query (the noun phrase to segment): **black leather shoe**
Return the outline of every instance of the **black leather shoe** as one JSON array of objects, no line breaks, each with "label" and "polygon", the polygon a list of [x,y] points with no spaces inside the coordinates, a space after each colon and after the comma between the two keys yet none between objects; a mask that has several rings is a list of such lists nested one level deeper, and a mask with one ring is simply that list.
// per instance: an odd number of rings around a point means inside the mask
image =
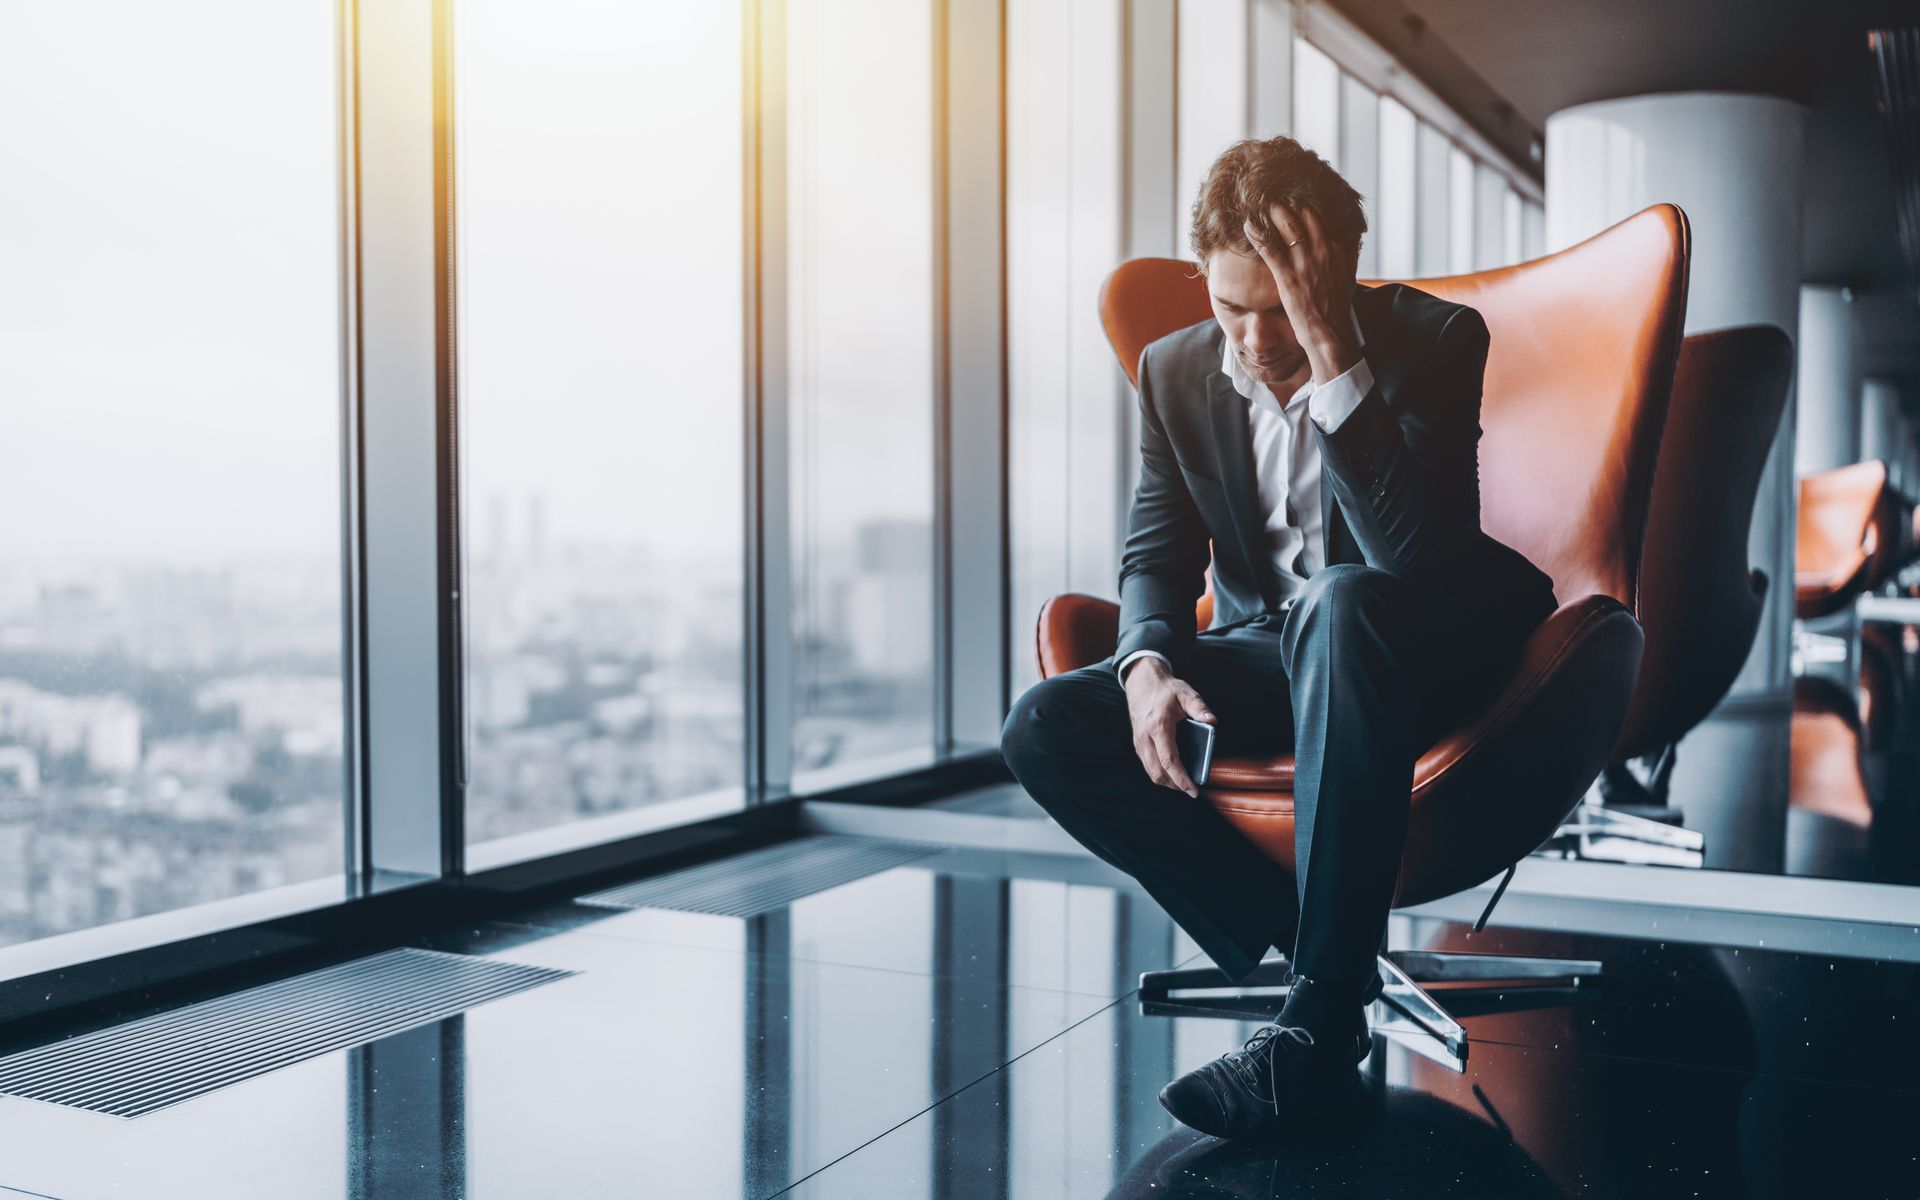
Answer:
[{"label": "black leather shoe", "polygon": [[1173,1080],[1157,1093],[1161,1105],[1183,1124],[1220,1138],[1263,1137],[1292,1125],[1315,1123],[1349,1112],[1363,1096],[1364,1086],[1355,1065],[1371,1046],[1365,1030],[1353,1040],[1351,1053],[1346,1042],[1319,1045],[1308,1029],[1274,1023],[1257,1030],[1241,1047]]}]

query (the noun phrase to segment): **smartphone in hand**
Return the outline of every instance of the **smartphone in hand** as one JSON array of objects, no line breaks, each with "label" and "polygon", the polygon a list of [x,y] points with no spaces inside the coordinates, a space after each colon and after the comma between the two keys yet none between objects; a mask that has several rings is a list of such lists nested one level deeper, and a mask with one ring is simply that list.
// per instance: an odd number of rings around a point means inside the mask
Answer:
[{"label": "smartphone in hand", "polygon": [[1183,718],[1175,730],[1177,753],[1184,769],[1196,785],[1204,784],[1207,780],[1213,754],[1216,731],[1214,725],[1191,718]]}]

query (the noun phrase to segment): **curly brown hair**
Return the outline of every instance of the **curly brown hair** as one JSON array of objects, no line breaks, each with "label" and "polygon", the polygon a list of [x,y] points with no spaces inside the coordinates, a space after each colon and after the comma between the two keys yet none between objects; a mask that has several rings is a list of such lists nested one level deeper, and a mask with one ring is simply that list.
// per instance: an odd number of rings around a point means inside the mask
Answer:
[{"label": "curly brown hair", "polygon": [[1356,254],[1367,225],[1360,195],[1329,163],[1290,137],[1278,136],[1266,139],[1243,139],[1226,148],[1210,166],[1192,210],[1191,246],[1204,274],[1209,257],[1218,250],[1253,253],[1242,224],[1250,221],[1265,240],[1277,237],[1268,214],[1270,204],[1314,210],[1328,234]]}]

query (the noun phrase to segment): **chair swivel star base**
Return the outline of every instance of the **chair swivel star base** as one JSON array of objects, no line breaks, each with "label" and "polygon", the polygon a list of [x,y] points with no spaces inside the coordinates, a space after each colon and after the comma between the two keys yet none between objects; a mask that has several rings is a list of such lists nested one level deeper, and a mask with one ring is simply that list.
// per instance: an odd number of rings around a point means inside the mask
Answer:
[{"label": "chair swivel star base", "polygon": [[[1380,954],[1376,964],[1384,984],[1379,1001],[1419,1032],[1440,1042],[1454,1068],[1463,1071],[1470,1043],[1465,1029],[1422,983],[1448,984],[1445,995],[1457,1005],[1469,999],[1477,1012],[1528,1008],[1540,1000],[1559,1002],[1559,996],[1526,996],[1528,990],[1577,988],[1601,979],[1604,965],[1596,960],[1453,952],[1401,950]],[[1239,1000],[1258,990],[1262,1000],[1284,1000],[1290,987],[1291,965],[1283,956],[1265,959],[1249,975],[1234,981],[1216,967],[1147,971],[1139,977],[1139,1000],[1149,1011],[1204,1016],[1208,998],[1174,996],[1178,992],[1230,989]],[[1246,1016],[1237,1010],[1219,1013],[1225,1016]]]}]

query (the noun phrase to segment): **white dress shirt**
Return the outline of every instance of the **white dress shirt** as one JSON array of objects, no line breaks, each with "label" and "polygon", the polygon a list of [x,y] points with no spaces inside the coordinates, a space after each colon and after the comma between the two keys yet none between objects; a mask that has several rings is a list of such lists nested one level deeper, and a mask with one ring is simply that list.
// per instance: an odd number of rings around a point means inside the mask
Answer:
[{"label": "white dress shirt", "polygon": [[[1317,440],[1305,428],[1301,420],[1307,416],[1327,434],[1334,433],[1373,387],[1373,374],[1364,357],[1326,385],[1317,387],[1310,376],[1282,407],[1268,385],[1252,379],[1236,355],[1230,337],[1223,339],[1222,369],[1247,404],[1259,500],[1268,514],[1264,529],[1283,595],[1297,594],[1309,576],[1325,564],[1325,532],[1321,526],[1321,456]],[[1136,659],[1148,655],[1167,661],[1157,651],[1139,649],[1118,664],[1120,678]],[[1357,320],[1349,308],[1356,348],[1365,346]]]}]

